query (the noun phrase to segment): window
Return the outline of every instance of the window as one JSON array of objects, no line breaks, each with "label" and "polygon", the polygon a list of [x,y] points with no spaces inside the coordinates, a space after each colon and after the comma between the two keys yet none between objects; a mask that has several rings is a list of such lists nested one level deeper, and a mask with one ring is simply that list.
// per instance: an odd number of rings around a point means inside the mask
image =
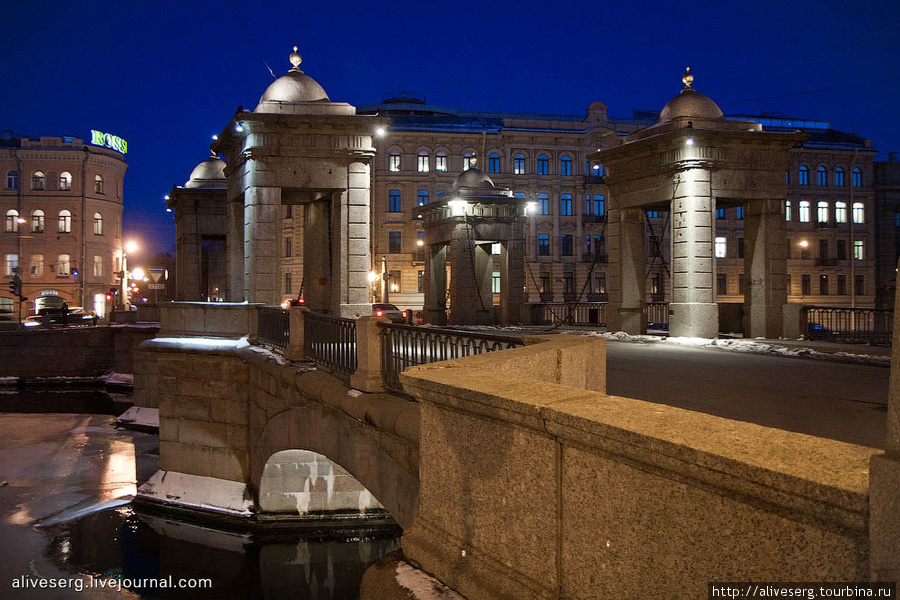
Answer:
[{"label": "window", "polygon": [[738,294],[743,295],[745,292],[745,275],[744,273],[740,273],[738,277]]},{"label": "window", "polygon": [[810,221],[810,201],[800,201],[799,206],[799,220],[802,224]]},{"label": "window", "polygon": [[402,212],[401,198],[401,194],[400,190],[389,190],[389,201],[388,212]]},{"label": "window", "polygon": [[102,176],[98,174],[94,177],[95,187],[95,193],[100,194],[104,194],[104,181]]},{"label": "window", "polygon": [[846,275],[837,275],[837,295],[847,295]]},{"label": "window", "polygon": [[446,153],[442,152],[437,152],[435,160],[435,172],[446,172],[448,169],[447,161],[447,157]]},{"label": "window", "polygon": [[44,213],[41,209],[37,209],[32,212],[31,219],[31,229],[33,233],[42,233],[44,230]]},{"label": "window", "polygon": [[567,176],[572,176],[572,161],[571,157],[567,156],[562,156],[560,160],[560,175]]},{"label": "window", "polygon": [[425,270],[417,270],[417,293],[424,293],[425,289]]},{"label": "window", "polygon": [[605,197],[602,195],[594,195],[593,206],[594,215],[599,216],[603,216],[605,213]]},{"label": "window", "polygon": [[425,190],[419,190],[417,196],[417,206],[423,206],[429,203],[429,191]]},{"label": "window", "polygon": [[93,258],[93,276],[96,278],[103,278],[103,257],[96,255]]},{"label": "window", "polygon": [[526,174],[525,159],[522,154],[515,154],[513,160],[513,173],[517,175],[522,175]]},{"label": "window", "polygon": [[545,193],[538,193],[538,211],[540,215],[550,215],[549,204],[549,195]]},{"label": "window", "polygon": [[659,216],[659,211],[653,210],[651,211],[646,211],[646,217],[649,218],[658,218]]},{"label": "window", "polygon": [[284,275],[284,292],[282,293],[288,294],[292,294],[292,273],[286,272]]},{"label": "window", "polygon": [[467,170],[475,166],[476,158],[474,152],[465,152],[463,156],[463,171]]},{"label": "window", "polygon": [[284,250],[283,257],[292,257],[292,237],[284,237]]},{"label": "window", "polygon": [[601,294],[607,294],[606,281],[606,274],[601,274],[596,277],[595,282],[596,287],[595,288],[596,293]]},{"label": "window", "polygon": [[853,222],[859,224],[865,223],[865,215],[864,204],[861,202],[854,202],[852,208],[852,214]]},{"label": "window", "polygon": [[727,241],[725,237],[715,237],[715,258],[727,258]]},{"label": "window", "polygon": [[744,239],[744,237],[737,238],[737,258],[741,259],[744,258]]},{"label": "window", "polygon": [[817,170],[817,186],[827,186],[827,169],[823,166],[819,166]]},{"label": "window", "polygon": [[283,218],[286,219],[292,219],[293,217],[293,205],[289,204],[283,205],[284,207],[284,214]]},{"label": "window", "polygon": [[419,151],[417,159],[417,172],[429,172],[429,157],[428,153],[424,151]]},{"label": "window", "polygon": [[715,213],[716,215],[716,219],[725,219],[725,210],[723,209],[716,209]]},{"label": "window", "polygon": [[852,170],[852,183],[853,187],[862,187],[862,174],[860,169],[857,167]]},{"label": "window", "polygon": [[94,235],[103,235],[103,219],[101,214],[98,212],[94,214]]},{"label": "window", "polygon": [[744,218],[744,207],[743,205],[736,207],[736,216],[738,220],[743,220]]},{"label": "window", "polygon": [[799,168],[799,174],[798,181],[799,185],[804,186],[809,185],[808,170],[806,166],[802,165]]},{"label": "window", "polygon": [[492,293],[497,294],[501,293],[500,289],[501,281],[500,276],[500,272],[494,271],[492,273]]},{"label": "window", "polygon": [[541,273],[540,279],[541,281],[541,288],[540,290],[541,294],[549,296],[552,290],[552,281],[550,275],[546,273]]},{"label": "window", "polygon": [[854,259],[860,261],[865,260],[864,244],[864,240],[854,240],[853,245],[853,251]]},{"label": "window", "polygon": [[839,239],[837,242],[836,248],[837,260],[847,260],[847,240]]},{"label": "window", "polygon": [[597,162],[590,163],[590,168],[589,175],[596,177],[603,177],[605,173],[604,167],[601,163]]},{"label": "window", "polygon": [[569,272],[563,274],[563,292],[565,296],[573,296],[575,292],[574,291],[574,273]]},{"label": "window", "polygon": [[488,160],[488,172],[494,174],[500,173],[500,158],[499,154],[495,153],[490,153]]},{"label": "window", "polygon": [[785,183],[788,185],[790,185],[790,172],[791,171],[787,170],[785,172]]},{"label": "window", "polygon": [[834,174],[834,185],[841,187],[845,185],[844,176],[844,170],[840,167],[836,167]]},{"label": "window", "polygon": [[829,205],[827,201],[819,201],[817,205],[817,223],[828,223],[829,219]]},{"label": "window", "polygon": [[717,273],[717,295],[727,295],[727,275],[723,273]]},{"label": "window", "polygon": [[560,197],[560,216],[572,216],[572,198],[571,194],[563,193]]},{"label": "window", "polygon": [[64,277],[69,275],[71,270],[70,255],[66,254],[58,255],[56,273],[57,277]]},{"label": "window", "polygon": [[498,242],[496,243],[492,243],[491,246],[491,254],[494,255],[501,255],[502,253],[502,244]]},{"label": "window", "polygon": [[43,276],[44,266],[44,256],[41,254],[35,254],[31,256],[31,260],[30,273],[32,276],[39,277]]},{"label": "window", "polygon": [[71,233],[72,219],[72,213],[68,210],[64,209],[58,213],[58,233]]},{"label": "window", "polygon": [[538,234],[538,250],[537,254],[540,256],[550,256],[550,249],[549,234]]},{"label": "window", "polygon": [[836,201],[835,204],[835,223],[847,223],[847,204],[842,201]]},{"label": "window", "polygon": [[7,176],[6,189],[12,190],[17,189],[18,185],[18,171],[8,171]]},{"label": "window", "polygon": [[865,288],[864,281],[865,283],[864,275],[855,275],[854,290],[856,295],[865,295]]},{"label": "window", "polygon": [[809,274],[803,274],[801,280],[801,295],[807,296],[811,294],[811,280]]},{"label": "window", "polygon": [[19,214],[17,210],[11,209],[6,212],[5,229],[6,232],[13,233],[18,232],[18,218]]},{"label": "window", "polygon": [[59,174],[59,191],[70,191],[72,183],[72,176],[69,172],[65,171]]},{"label": "window", "polygon": [[7,254],[5,258],[5,274],[8,276],[12,276],[16,274],[18,267],[18,254]]},{"label": "window", "polygon": [[789,222],[791,221],[791,201],[785,201],[784,205],[785,209],[785,220]]},{"label": "window", "polygon": [[828,275],[823,274],[819,276],[819,295],[825,296],[829,294]]},{"label": "window", "polygon": [[573,236],[570,234],[562,234],[560,237],[560,252],[561,256],[573,256]]},{"label": "window", "polygon": [[390,292],[399,292],[401,288],[402,278],[402,272],[398,270],[393,270],[389,272]]},{"label": "window", "polygon": [[537,175],[549,175],[549,160],[547,156],[542,154],[538,156],[537,171]]},{"label": "window", "polygon": [[819,246],[820,254],[819,259],[823,260],[827,259],[829,254],[828,249],[828,239],[820,239],[819,242]]},{"label": "window", "polygon": [[44,173],[41,171],[35,171],[32,176],[32,190],[44,190]]},{"label": "window", "polygon": [[389,247],[388,252],[392,254],[397,254],[401,253],[402,249],[401,244],[402,239],[401,236],[401,232],[389,232]]},{"label": "window", "polygon": [[388,170],[392,172],[399,172],[401,169],[400,154],[396,152],[391,152],[388,156]]}]

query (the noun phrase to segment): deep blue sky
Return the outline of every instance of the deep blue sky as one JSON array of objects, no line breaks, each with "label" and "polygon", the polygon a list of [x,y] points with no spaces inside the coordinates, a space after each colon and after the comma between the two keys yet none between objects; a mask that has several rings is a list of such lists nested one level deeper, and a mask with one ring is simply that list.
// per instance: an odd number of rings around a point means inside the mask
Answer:
[{"label": "deep blue sky", "polygon": [[293,44],[300,46],[304,71],[322,84],[332,100],[361,105],[379,102],[385,91],[403,89],[424,93],[430,103],[474,110],[583,114],[591,101],[604,101],[613,116],[630,116],[632,108],[659,109],[680,90],[683,66],[690,65],[697,78],[694,87],[716,100],[726,113],[757,113],[763,110],[831,122],[833,127],[870,138],[884,161],[888,151],[900,151],[900,1],[839,2],[826,0],[735,3],[725,1],[659,2],[556,1],[408,2],[199,0],[128,2],[118,0],[5,2],[0,50],[0,79],[3,83],[0,128],[29,136],[69,134],[88,139],[91,128],[115,134],[128,140],[125,233],[141,239],[148,253],[174,248],[174,225],[162,202],[173,184],[183,184],[194,166],[208,155],[209,138],[225,126],[239,104],[252,109],[271,80],[264,59],[279,77],[290,67],[287,58]]}]

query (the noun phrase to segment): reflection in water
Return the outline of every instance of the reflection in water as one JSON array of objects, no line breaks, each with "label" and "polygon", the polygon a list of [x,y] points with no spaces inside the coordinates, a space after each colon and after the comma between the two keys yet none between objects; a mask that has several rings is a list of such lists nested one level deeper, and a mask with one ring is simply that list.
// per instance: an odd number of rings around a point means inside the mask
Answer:
[{"label": "reflection in water", "polygon": [[120,415],[132,405],[130,395],[108,393],[101,389],[87,387],[83,388],[49,387],[29,387],[21,388],[0,386],[0,412],[15,413],[59,413]]},{"label": "reflection in water", "polygon": [[[210,578],[214,585],[210,598],[235,598],[344,600],[356,598],[363,573],[371,563],[399,546],[399,530],[342,540],[305,539],[300,531],[289,538],[281,531],[278,541],[267,542],[245,535],[226,533],[150,515],[138,514],[129,506],[93,513],[81,519],[48,529],[53,536],[47,552],[55,562],[70,572],[128,579],[161,578]],[[132,589],[140,598],[197,598],[197,590]]]}]

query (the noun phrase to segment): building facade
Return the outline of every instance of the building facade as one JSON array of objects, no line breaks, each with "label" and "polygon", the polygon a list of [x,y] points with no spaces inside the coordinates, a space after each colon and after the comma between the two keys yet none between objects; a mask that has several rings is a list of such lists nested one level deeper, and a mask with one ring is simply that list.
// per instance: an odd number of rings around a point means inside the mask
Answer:
[{"label": "building facade", "polygon": [[[0,142],[0,172],[4,176],[0,190],[0,214],[5,218],[0,234],[0,268],[5,282],[18,272],[28,301],[23,305],[23,317],[44,307],[79,306],[102,317],[107,313],[106,293],[116,284],[122,260],[122,224],[124,179],[127,166],[123,152],[126,148],[121,139],[96,132],[92,134],[93,144],[72,136],[31,138],[14,136],[6,131]],[[4,285],[0,295],[0,318],[15,320],[17,298],[11,296],[8,286]]]}]

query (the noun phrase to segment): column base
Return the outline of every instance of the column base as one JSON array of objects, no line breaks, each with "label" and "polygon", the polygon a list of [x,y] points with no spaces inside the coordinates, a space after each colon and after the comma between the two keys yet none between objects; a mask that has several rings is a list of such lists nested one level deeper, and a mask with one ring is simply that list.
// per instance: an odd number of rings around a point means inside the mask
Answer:
[{"label": "column base", "polygon": [[896,456],[878,454],[870,458],[870,494],[869,503],[870,565],[872,580],[881,582],[896,581],[900,578],[900,509],[900,459]]},{"label": "column base", "polygon": [[339,316],[345,318],[357,318],[367,316],[372,316],[372,306],[369,304],[339,304]]},{"label": "column base", "polygon": [[644,306],[629,308],[612,305],[607,305],[607,330],[612,332],[621,331],[630,335],[639,335],[646,334],[647,328],[647,323]]},{"label": "column base", "polygon": [[784,334],[784,304],[777,304],[755,305],[745,305],[744,330],[745,337],[756,338],[776,339]]},{"label": "column base", "polygon": [[673,337],[689,337],[712,338],[718,337],[718,303],[669,303],[669,335]]}]

